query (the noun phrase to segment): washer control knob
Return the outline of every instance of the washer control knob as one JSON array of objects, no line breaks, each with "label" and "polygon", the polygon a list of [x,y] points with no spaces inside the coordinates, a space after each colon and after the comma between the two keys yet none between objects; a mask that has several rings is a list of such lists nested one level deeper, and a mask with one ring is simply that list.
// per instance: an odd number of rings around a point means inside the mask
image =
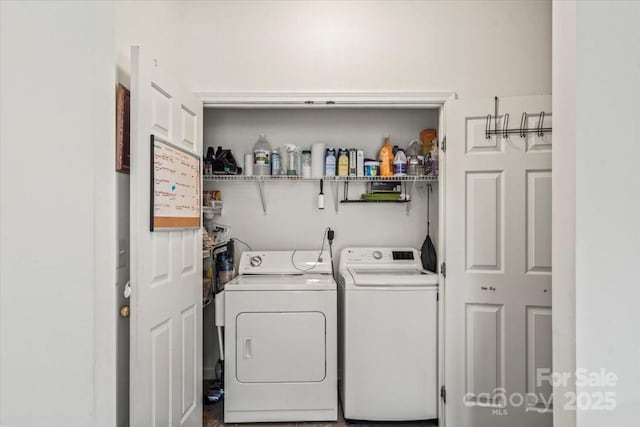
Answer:
[{"label": "washer control knob", "polygon": [[380,251],[374,251],[373,254],[374,259],[379,260],[382,258],[382,252]]},{"label": "washer control knob", "polygon": [[256,267],[260,266],[262,263],[262,258],[259,256],[253,256],[250,260],[250,262],[251,266]]}]

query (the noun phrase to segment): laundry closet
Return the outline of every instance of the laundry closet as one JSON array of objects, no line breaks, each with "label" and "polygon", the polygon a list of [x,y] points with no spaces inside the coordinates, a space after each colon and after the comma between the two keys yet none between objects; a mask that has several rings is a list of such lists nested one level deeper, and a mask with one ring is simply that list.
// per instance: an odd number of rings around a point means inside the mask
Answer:
[{"label": "laundry closet", "polygon": [[[362,202],[361,195],[367,192],[367,185],[376,178],[356,177],[339,180],[329,177],[323,180],[324,209],[319,209],[320,178],[243,176],[203,176],[203,188],[205,192],[216,190],[220,192],[223,210],[210,221],[230,227],[230,236],[236,239],[234,258],[239,261],[241,253],[250,247],[254,250],[320,250],[326,227],[335,230],[334,265],[337,270],[340,250],[346,246],[377,247],[407,247],[420,248],[426,236],[429,218],[429,234],[438,248],[439,208],[437,175],[431,174],[402,178],[402,188],[410,199],[396,203]],[[251,153],[260,134],[264,134],[274,150],[287,144],[294,144],[302,150],[309,150],[314,143],[323,143],[328,147],[363,148],[365,158],[377,159],[385,137],[389,134],[391,144],[406,150],[411,141],[420,139],[420,132],[426,129],[439,130],[440,110],[436,107],[402,105],[399,99],[396,105],[346,105],[301,103],[296,105],[246,103],[240,106],[215,104],[204,107],[203,158],[209,147],[230,149],[239,166],[244,167],[243,161],[245,154]],[[205,379],[213,379],[219,356],[216,333],[214,329],[214,307],[205,306],[203,315],[204,347],[203,369]],[[203,224],[209,225],[206,216]]]}]

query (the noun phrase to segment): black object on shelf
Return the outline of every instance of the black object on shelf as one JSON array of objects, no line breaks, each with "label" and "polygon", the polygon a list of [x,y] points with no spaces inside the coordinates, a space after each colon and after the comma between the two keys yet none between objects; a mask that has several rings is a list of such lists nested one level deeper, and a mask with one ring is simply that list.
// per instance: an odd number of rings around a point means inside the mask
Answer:
[{"label": "black object on shelf", "polygon": [[213,174],[227,174],[236,175],[242,173],[242,168],[238,166],[236,161],[232,154],[230,149],[223,149],[219,146],[215,154],[215,158],[212,164]]}]

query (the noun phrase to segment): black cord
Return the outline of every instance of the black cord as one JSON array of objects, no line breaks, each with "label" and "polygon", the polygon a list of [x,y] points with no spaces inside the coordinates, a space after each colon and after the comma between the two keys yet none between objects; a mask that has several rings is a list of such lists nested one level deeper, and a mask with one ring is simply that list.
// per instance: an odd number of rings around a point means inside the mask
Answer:
[{"label": "black cord", "polygon": [[246,246],[249,250],[250,251],[252,251],[252,249],[250,245],[243,241],[235,237],[233,239],[241,243]]},{"label": "black cord", "polygon": [[334,239],[329,240],[329,247],[330,259],[332,274],[332,276],[335,280],[335,274],[333,260],[333,254],[332,250],[333,240]]},{"label": "black cord", "polygon": [[[240,242],[242,244],[247,247],[249,251],[253,251],[252,250],[251,246],[242,240],[239,239],[234,237],[232,240]],[[233,267],[234,277],[237,275],[239,266],[239,262],[237,263],[234,262],[234,269]],[[235,257],[235,250],[234,252],[234,259]]]},{"label": "black cord", "polygon": [[298,250],[293,250],[291,256],[291,262],[294,268],[299,271],[304,273],[310,271],[316,267],[319,263],[321,259],[322,252],[323,252],[328,232],[331,230],[328,226],[323,233],[323,237],[322,244],[320,250],[318,254],[318,257],[313,265],[307,269],[302,269],[295,265],[294,256],[297,251]]}]

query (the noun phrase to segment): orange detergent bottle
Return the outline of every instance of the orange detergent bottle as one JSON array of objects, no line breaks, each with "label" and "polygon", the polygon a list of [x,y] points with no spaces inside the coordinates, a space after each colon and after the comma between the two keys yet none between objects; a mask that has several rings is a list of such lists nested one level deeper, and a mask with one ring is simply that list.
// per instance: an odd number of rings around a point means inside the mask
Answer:
[{"label": "orange detergent bottle", "polygon": [[390,137],[386,136],[384,140],[384,144],[379,153],[378,159],[380,163],[380,176],[386,177],[393,176],[393,163],[394,157],[391,144],[390,143]]}]

